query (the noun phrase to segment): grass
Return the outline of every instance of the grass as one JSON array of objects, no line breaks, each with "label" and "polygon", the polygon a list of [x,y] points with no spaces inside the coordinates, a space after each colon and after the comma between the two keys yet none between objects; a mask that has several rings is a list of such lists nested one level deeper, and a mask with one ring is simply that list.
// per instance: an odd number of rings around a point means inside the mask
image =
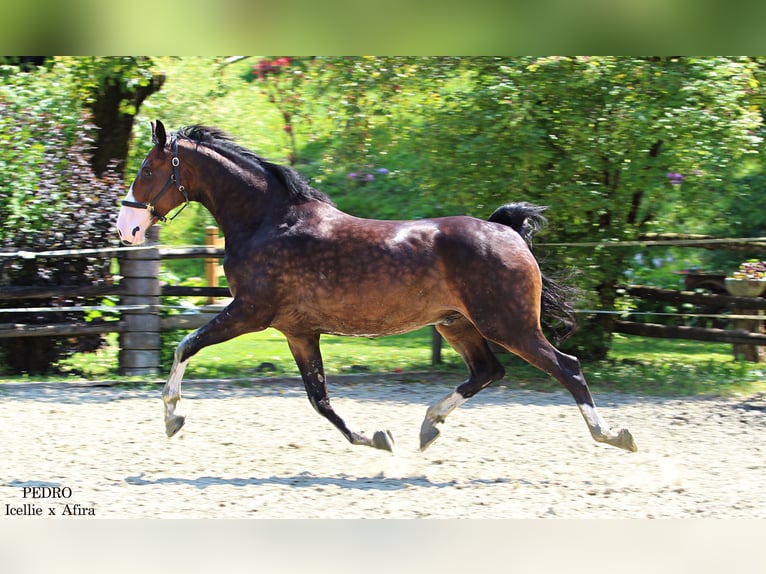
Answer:
[{"label": "grass", "polygon": [[623,391],[654,395],[715,395],[752,394],[766,391],[766,364],[738,361],[733,358],[731,345],[701,342],[616,335],[612,351],[608,360],[586,365],[586,375],[594,389]]},{"label": "grass", "polygon": [[[623,392],[650,395],[728,395],[766,392],[766,366],[733,360],[730,345],[616,335],[610,357],[604,361],[584,362],[583,367],[590,386],[594,392]],[[435,371],[462,375],[466,370],[459,356],[445,344],[442,354],[443,365],[431,366],[430,329],[422,329],[413,333],[373,340],[330,336],[322,337],[322,350],[327,374],[390,373]],[[275,376],[299,376],[283,335],[271,329],[262,332],[246,335],[225,343],[204,349],[190,361],[185,376],[189,379],[223,378],[228,379],[245,379]],[[116,372],[117,358],[116,336],[111,336],[106,347],[94,353],[76,355],[59,363],[61,374],[42,378],[0,376],[0,382],[79,379],[123,381]],[[512,355],[503,353],[500,357],[507,370],[506,384],[545,392],[561,389],[556,381]]]}]

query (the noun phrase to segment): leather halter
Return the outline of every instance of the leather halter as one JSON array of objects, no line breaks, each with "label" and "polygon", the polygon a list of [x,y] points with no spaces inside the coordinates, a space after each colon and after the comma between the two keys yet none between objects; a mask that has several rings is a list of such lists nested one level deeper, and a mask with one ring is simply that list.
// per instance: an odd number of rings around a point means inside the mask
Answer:
[{"label": "leather halter", "polygon": [[162,222],[168,221],[166,215],[160,215],[155,209],[155,205],[170,187],[174,183],[178,191],[183,195],[185,202],[181,207],[169,220],[170,222],[177,217],[189,203],[188,195],[184,186],[180,182],[179,163],[177,148],[177,137],[172,140],[171,145],[172,158],[171,163],[173,168],[173,172],[167,182],[159,192],[148,202],[140,202],[125,200],[121,201],[123,206],[150,210],[151,216]]}]

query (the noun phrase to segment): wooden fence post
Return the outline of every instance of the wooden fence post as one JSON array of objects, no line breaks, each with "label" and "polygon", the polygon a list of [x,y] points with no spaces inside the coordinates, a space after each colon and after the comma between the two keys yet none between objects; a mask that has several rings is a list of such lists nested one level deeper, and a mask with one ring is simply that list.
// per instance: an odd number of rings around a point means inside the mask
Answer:
[{"label": "wooden fence post", "polygon": [[156,376],[160,369],[160,314],[159,310],[161,289],[159,280],[160,254],[158,246],[159,228],[155,226],[148,231],[147,238],[149,245],[154,245],[151,249],[127,251],[120,257],[121,291],[121,305],[141,305],[141,309],[123,311],[122,318],[126,328],[119,336],[119,373],[128,376]]},{"label": "wooden fence post", "polygon": [[[207,286],[212,287],[219,287],[219,280],[223,273],[222,268],[218,258],[206,258],[204,262]],[[206,246],[215,247],[224,247],[224,239],[219,236],[219,230],[217,226],[206,226],[206,237],[205,242]],[[207,301],[207,305],[216,305],[216,297],[209,297]]]},{"label": "wooden fence post", "polygon": [[[747,344],[739,344],[735,343],[732,350],[735,358],[750,362],[758,363],[763,362],[764,356],[763,347]],[[758,320],[740,319],[733,319],[733,328],[752,333],[763,333],[763,328],[762,321]],[[763,310],[757,310],[734,308],[733,313],[740,316],[752,315],[763,316]]]},{"label": "wooden fence post", "polygon": [[431,328],[432,337],[431,340],[431,363],[433,366],[442,364],[442,337],[433,325]]}]

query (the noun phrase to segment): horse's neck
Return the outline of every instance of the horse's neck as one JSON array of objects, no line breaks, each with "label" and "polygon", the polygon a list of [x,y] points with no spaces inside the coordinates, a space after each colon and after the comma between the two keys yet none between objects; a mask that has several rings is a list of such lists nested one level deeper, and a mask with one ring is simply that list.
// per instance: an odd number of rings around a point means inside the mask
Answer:
[{"label": "horse's neck", "polygon": [[256,233],[266,220],[272,220],[287,210],[286,199],[276,190],[268,190],[266,179],[260,179],[258,174],[252,174],[230,170],[218,165],[213,169],[200,169],[199,174],[199,187],[200,191],[194,199],[204,205],[213,216],[225,237],[251,236]]},{"label": "horse's neck", "polygon": [[271,225],[277,210],[267,204],[269,202],[253,200],[242,203],[229,199],[210,205],[203,202],[205,206],[212,214],[227,241],[231,239],[241,240],[259,233],[264,226]]}]

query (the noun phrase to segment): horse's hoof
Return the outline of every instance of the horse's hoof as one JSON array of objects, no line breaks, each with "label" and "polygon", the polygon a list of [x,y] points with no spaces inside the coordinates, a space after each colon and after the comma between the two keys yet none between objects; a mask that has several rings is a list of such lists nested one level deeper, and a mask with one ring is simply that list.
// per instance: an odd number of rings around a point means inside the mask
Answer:
[{"label": "horse's hoof", "polygon": [[637,447],[635,442],[630,432],[626,429],[621,429],[618,434],[617,440],[614,445],[622,448],[631,452],[637,452]]},{"label": "horse's hoof", "polygon": [[424,451],[428,446],[436,440],[441,433],[429,419],[425,419],[421,427],[420,436],[420,452]]},{"label": "horse's hoof", "polygon": [[372,442],[374,447],[379,449],[386,450],[393,453],[394,441],[392,434],[387,430],[385,431],[376,431],[373,436]]},{"label": "horse's hoof", "polygon": [[170,438],[176,434],[183,426],[185,422],[185,417],[178,415],[174,415],[167,418],[165,422],[166,426],[166,433],[168,438]]}]

